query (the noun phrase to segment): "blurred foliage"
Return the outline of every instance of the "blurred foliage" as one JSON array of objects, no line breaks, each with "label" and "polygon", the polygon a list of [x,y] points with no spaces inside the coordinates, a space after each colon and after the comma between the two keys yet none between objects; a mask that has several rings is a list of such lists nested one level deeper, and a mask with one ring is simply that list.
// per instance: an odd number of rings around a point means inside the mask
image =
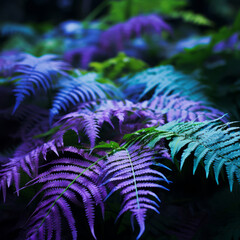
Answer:
[{"label": "blurred foliage", "polygon": [[114,23],[124,21],[130,17],[135,16],[141,14],[154,13],[152,12],[158,13],[162,15],[174,18],[180,18],[187,22],[202,25],[211,26],[213,23],[201,14],[197,14],[191,11],[184,11],[184,9],[188,4],[186,0],[153,0],[149,1],[141,0],[126,0],[116,1],[112,0],[110,3],[110,11],[107,17],[108,20]]},{"label": "blurred foliage", "polygon": [[103,62],[93,62],[89,65],[95,71],[102,74],[103,76],[107,78],[114,79],[122,77],[130,73],[134,73],[138,72],[147,68],[147,64],[140,60],[126,56],[123,52],[121,52],[114,58],[112,58]]},{"label": "blurred foliage", "polygon": [[164,14],[167,14],[175,12],[181,9],[187,5],[187,1],[185,0],[154,0],[150,1],[138,0],[126,0],[114,1],[114,0],[110,2],[110,11],[108,16],[107,16],[109,20],[116,23],[116,22],[120,22],[124,21],[130,17],[135,16],[141,14],[156,12]]},{"label": "blurred foliage", "polygon": [[201,14],[197,14],[190,11],[178,11],[174,12],[174,11],[168,15],[174,18],[181,18],[185,21],[191,23],[197,24],[199,25],[212,26],[213,24],[214,23],[202,15]]}]

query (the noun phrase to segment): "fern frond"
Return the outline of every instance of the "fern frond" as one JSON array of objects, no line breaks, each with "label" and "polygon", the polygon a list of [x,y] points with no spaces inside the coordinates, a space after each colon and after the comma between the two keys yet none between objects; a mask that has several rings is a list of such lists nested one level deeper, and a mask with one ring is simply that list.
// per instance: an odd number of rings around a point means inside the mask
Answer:
[{"label": "fern frond", "polygon": [[[88,154],[83,150],[70,147],[62,149],[63,153],[58,159],[52,160],[48,165],[48,170],[41,174],[31,182],[29,184],[35,184],[42,183],[43,185],[41,190],[37,194],[43,193],[42,200],[34,212],[29,223],[27,237],[29,239],[39,239],[44,240],[46,237],[51,240],[53,231],[59,237],[61,233],[61,228],[60,219],[64,217],[71,231],[72,239],[77,239],[77,229],[74,215],[71,208],[71,204],[79,204],[83,203],[90,229],[93,236],[96,239],[94,231],[94,220],[95,216],[94,209],[95,205],[99,205],[104,213],[104,208],[103,201],[106,195],[106,191],[104,186],[99,187],[97,182],[101,169],[101,163],[93,164],[97,162],[98,158]],[[68,157],[69,152],[70,153],[75,155],[72,157]],[[85,170],[94,165],[89,171]],[[58,224],[55,223],[59,220]]]},{"label": "fern frond", "polygon": [[[108,19],[112,22],[119,22],[127,20],[126,18],[130,16],[135,16],[140,14],[157,13],[155,12],[165,15],[163,16],[170,15],[174,12],[177,12],[187,5],[187,1],[185,0],[151,0],[151,2],[147,2],[144,0],[119,0],[117,1],[111,1],[110,4],[110,11],[107,18]],[[126,17],[126,12],[128,12],[128,14]]]},{"label": "fern frond", "polygon": [[226,124],[218,124],[218,118],[217,120],[201,122],[187,122],[183,123],[175,121],[166,124],[157,128],[142,129],[135,134],[126,136],[131,144],[137,141],[141,141],[153,147],[160,139],[165,138],[170,140],[169,146],[171,150],[171,153],[173,160],[179,152],[183,150],[180,161],[180,168],[182,168],[187,158],[192,154],[194,155],[193,170],[193,175],[201,162],[205,163],[204,164],[207,178],[211,167],[213,167],[216,182],[219,183],[219,174],[223,167],[225,166],[231,191],[232,189],[235,178],[240,182],[240,152],[239,145],[240,135],[238,127],[230,127]]},{"label": "fern frond", "polygon": [[[78,136],[80,132],[85,134],[88,138],[90,142],[91,147],[94,147],[96,139],[99,137],[99,131],[100,127],[97,121],[97,119],[95,115],[90,111],[80,113],[79,112],[75,112],[68,114],[61,119],[58,123],[60,123],[60,128],[58,132],[52,137],[58,141],[61,142],[62,146],[64,144],[63,139],[64,134],[69,130],[73,130]],[[81,140],[79,135],[79,137],[79,143]]]},{"label": "fern frond", "polygon": [[6,198],[6,188],[13,184],[15,185],[16,191],[19,196],[20,173],[20,169],[27,173],[29,177],[33,178],[33,177],[37,176],[39,163],[41,156],[46,160],[47,151],[48,152],[51,150],[58,155],[57,146],[60,146],[60,144],[54,140],[44,143],[40,140],[33,141],[29,141],[22,144],[16,149],[13,157],[9,159],[10,161],[3,165],[3,169],[1,169],[0,174],[0,189],[2,189],[4,202]]},{"label": "fern frond", "polygon": [[[152,109],[156,113],[161,113],[165,118],[165,123],[170,122],[176,120],[185,122],[186,121],[197,121],[201,122],[207,120],[212,120],[221,117],[224,113],[214,108],[207,105],[200,101],[195,101],[189,100],[185,97],[182,97],[178,95],[172,95],[168,96],[165,95],[154,98],[152,101],[145,101],[140,104],[144,107]],[[226,117],[221,120],[226,121]]]},{"label": "fern frond", "polygon": [[138,73],[133,76],[129,75],[119,80],[123,85],[124,93],[125,91],[130,99],[135,99],[139,100],[144,98],[148,93],[153,92],[150,99],[153,99],[159,95],[163,95],[179,94],[184,96],[188,96],[191,100],[200,101],[207,101],[207,97],[205,96],[204,91],[206,87],[202,84],[190,76],[184,74],[180,72],[175,70],[173,66],[167,65],[169,66],[162,66],[148,69],[142,72]]},{"label": "fern frond", "polygon": [[191,11],[183,11],[184,10],[176,12],[175,12],[168,14],[172,17],[177,18],[181,18],[185,21],[191,23],[199,25],[212,26],[213,24],[213,22],[208,19],[204,16],[200,14],[195,13]]},{"label": "fern frond", "polygon": [[59,113],[62,108],[65,112],[71,105],[75,105],[81,102],[95,101],[98,99],[105,99],[108,97],[119,97],[120,93],[117,88],[112,85],[108,84],[103,84],[98,81],[99,75],[95,73],[90,73],[83,75],[77,71],[77,76],[71,80],[64,82],[63,88],[57,93],[53,102],[53,106],[50,110],[50,122],[53,118],[53,117]]},{"label": "fern frond", "polygon": [[63,136],[68,130],[72,130],[78,134],[82,132],[86,134],[90,141],[90,146],[94,148],[96,139],[99,137],[99,131],[102,130],[103,123],[108,123],[113,130],[116,126],[116,132],[120,131],[120,135],[136,131],[138,129],[149,126],[152,126],[152,124],[158,125],[163,123],[161,116],[163,114],[155,112],[150,109],[145,108],[139,104],[135,104],[129,101],[124,101],[106,100],[108,101],[103,101],[98,104],[97,102],[92,102],[92,106],[88,108],[87,104],[79,105],[79,110],[71,113],[67,114],[60,119],[55,125],[61,125],[59,131],[52,137],[60,141],[63,145]]},{"label": "fern frond", "polygon": [[[142,128],[161,125],[169,121],[175,120],[188,121],[202,121],[212,119],[214,119],[223,115],[223,113],[211,107],[205,105],[200,102],[195,102],[179,96],[177,94],[172,96],[165,96],[157,97],[152,101],[143,101],[145,102],[135,104],[130,101],[117,101],[111,100],[103,101],[99,103],[93,102],[88,106],[90,104],[80,104],[78,111],[70,113],[61,118],[59,122],[55,123],[61,125],[60,129],[55,136],[63,145],[62,138],[65,132],[71,129],[77,133],[84,132],[88,137],[93,148],[95,144],[95,140],[99,137],[99,132],[102,128],[104,122],[109,124],[114,129],[114,119],[118,119],[118,124],[117,129],[123,134],[130,133]],[[227,121],[224,118],[223,121]]]},{"label": "fern frond", "polygon": [[140,145],[136,144],[128,148],[121,148],[113,154],[108,157],[103,173],[103,184],[109,184],[113,186],[111,192],[108,194],[107,199],[113,192],[119,191],[123,197],[122,208],[117,217],[117,220],[124,212],[130,211],[137,221],[139,225],[140,229],[137,239],[139,239],[145,230],[145,218],[147,210],[151,209],[159,213],[158,208],[158,204],[150,198],[153,198],[160,202],[158,196],[149,188],[159,188],[166,189],[163,185],[159,184],[159,181],[168,182],[166,178],[162,173],[150,168],[153,164],[154,151]]},{"label": "fern frond", "polygon": [[20,74],[13,79],[18,81],[16,83],[16,87],[14,90],[16,98],[16,103],[14,107],[13,114],[26,96],[35,95],[35,87],[38,90],[43,90],[46,92],[52,85],[53,77],[59,73],[65,76],[64,70],[68,70],[69,68],[68,64],[62,61],[58,60],[56,55],[45,55],[38,58],[33,56],[29,54],[23,54],[23,59],[16,64],[16,68],[15,73]]},{"label": "fern frond", "polygon": [[102,34],[100,38],[100,43],[102,47],[108,50],[112,47],[117,50],[119,51],[123,49],[124,47],[124,43],[126,42],[133,37],[137,37],[144,33],[147,33],[151,31],[158,33],[160,33],[164,30],[169,32],[173,32],[170,26],[156,14],[150,14],[152,15],[143,16],[139,16],[133,17],[127,21],[126,22],[117,24],[111,27]]}]

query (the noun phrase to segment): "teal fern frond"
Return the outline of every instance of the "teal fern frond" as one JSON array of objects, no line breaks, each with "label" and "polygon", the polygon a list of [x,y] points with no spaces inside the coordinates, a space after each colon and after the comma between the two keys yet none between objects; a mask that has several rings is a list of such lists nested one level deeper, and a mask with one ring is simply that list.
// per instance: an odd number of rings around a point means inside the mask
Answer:
[{"label": "teal fern frond", "polygon": [[141,141],[152,147],[161,139],[166,138],[169,142],[169,147],[171,151],[171,155],[173,159],[176,158],[177,154],[181,154],[180,161],[180,168],[181,170],[186,160],[190,155],[194,155],[193,166],[193,175],[201,162],[203,162],[207,178],[212,167],[215,175],[215,179],[218,185],[220,172],[224,166],[225,168],[230,186],[230,190],[232,190],[235,177],[239,183],[240,181],[240,153],[239,144],[240,136],[239,127],[228,126],[232,123],[224,124],[219,124],[218,118],[217,120],[201,122],[182,122],[174,121],[156,128],[149,128],[137,131],[135,134],[131,134],[126,136],[129,142],[129,144],[137,141]]},{"label": "teal fern frond", "polygon": [[0,34],[3,36],[16,35],[22,35],[28,37],[34,37],[36,34],[35,30],[30,26],[22,25],[24,24],[10,23],[5,23],[0,25]]},{"label": "teal fern frond", "polygon": [[202,84],[190,76],[175,70],[173,66],[168,65],[166,66],[161,66],[148,69],[142,72],[138,73],[133,76],[129,75],[119,80],[123,85],[123,89],[128,93],[127,96],[128,97],[139,100],[145,98],[148,93],[153,93],[151,99],[153,99],[159,95],[165,95],[178,94],[186,96],[192,100],[196,100],[207,101],[207,97],[205,96],[204,91],[206,87]]}]

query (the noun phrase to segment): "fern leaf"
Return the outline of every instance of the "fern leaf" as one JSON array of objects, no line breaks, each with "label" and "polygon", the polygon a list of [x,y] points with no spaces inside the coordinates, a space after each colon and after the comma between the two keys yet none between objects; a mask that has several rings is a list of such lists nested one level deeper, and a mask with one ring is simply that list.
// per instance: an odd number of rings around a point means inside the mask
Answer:
[{"label": "fern leaf", "polygon": [[[73,130],[78,136],[79,132],[85,133],[89,140],[92,148],[95,146],[95,142],[96,140],[99,136],[99,131],[100,127],[98,124],[96,116],[91,112],[90,111],[86,114],[87,113],[79,113],[77,112],[68,114],[60,120],[61,126],[59,130],[53,137],[53,139],[57,139],[57,141],[61,142],[62,146],[64,144],[63,141],[63,137],[65,133],[69,130]],[[81,139],[79,139],[80,143]]]},{"label": "fern leaf", "polygon": [[[170,140],[169,146],[171,150],[172,158],[173,158],[182,150],[184,150],[180,159],[180,166],[183,166],[185,161],[190,154],[194,154],[193,174],[195,172],[201,161],[205,164],[206,177],[208,177],[210,168],[212,166],[214,171],[216,183],[219,183],[219,175],[221,170],[225,167],[228,177],[231,192],[232,190],[233,184],[235,177],[239,182],[240,176],[239,163],[240,155],[239,142],[240,138],[239,127],[229,127],[225,124],[218,124],[218,118],[217,120],[201,122],[188,122],[182,123],[175,121],[166,124],[155,129],[153,128],[139,131],[132,135],[128,135],[129,142],[134,142],[134,137],[137,137],[137,140],[146,143],[144,144],[150,143],[153,147],[161,138],[166,138]],[[152,140],[154,144],[151,144]]]},{"label": "fern leaf", "polygon": [[[78,134],[82,132],[86,134],[90,141],[91,147],[95,147],[95,142],[98,137],[104,123],[108,123],[114,130],[115,126],[120,132],[120,136],[115,136],[120,139],[122,135],[126,133],[133,132],[141,128],[154,124],[158,125],[163,123],[162,121],[161,114],[155,113],[150,109],[145,108],[140,105],[133,103],[129,101],[122,101],[106,100],[108,101],[103,101],[99,104],[95,102],[92,103],[92,109],[86,108],[86,104],[79,105],[79,110],[75,112],[70,113],[62,117],[56,124],[61,125],[60,129],[53,137],[63,144],[63,136],[68,130],[72,130]],[[113,124],[117,119],[117,123]]]},{"label": "fern leaf", "polygon": [[166,178],[161,172],[154,170],[150,168],[153,163],[154,152],[147,148],[136,144],[126,149],[123,148],[111,155],[107,158],[106,167],[104,168],[103,177],[104,184],[113,184],[113,187],[107,198],[113,193],[119,190],[123,198],[122,208],[118,215],[117,219],[124,213],[127,211],[131,211],[133,217],[135,217],[139,225],[140,229],[137,239],[139,239],[143,233],[145,228],[145,218],[147,209],[151,209],[159,213],[157,209],[158,205],[155,201],[150,199],[149,197],[155,197],[159,202],[159,199],[153,191],[148,188],[161,188],[166,189],[164,186],[159,184],[158,181],[169,182]]},{"label": "fern leaf", "polygon": [[34,95],[36,90],[43,90],[46,92],[52,85],[53,77],[58,73],[65,75],[64,70],[68,70],[69,66],[65,63],[63,61],[57,60],[57,56],[53,55],[45,55],[38,58],[33,56],[29,54],[23,54],[23,59],[16,64],[16,68],[15,73],[20,74],[12,79],[14,80],[18,80],[16,83],[16,87],[14,90],[16,99],[16,103],[14,107],[13,114],[26,96]]},{"label": "fern leaf", "polygon": [[200,101],[207,101],[204,91],[205,89],[204,85],[199,82],[191,77],[175,70],[172,66],[168,65],[169,66],[162,66],[148,69],[142,72],[138,73],[133,76],[130,75],[119,80],[123,85],[124,92],[127,92],[127,98],[140,100],[144,98],[148,93],[153,92],[151,99],[153,99],[159,95],[163,95],[179,94],[184,96],[188,96],[191,100]]},{"label": "fern leaf", "polygon": [[[96,239],[94,231],[94,219],[95,215],[94,210],[94,205],[100,205],[103,213],[104,209],[103,201],[106,195],[106,191],[104,186],[99,187],[97,184],[97,180],[101,170],[101,163],[95,164],[98,160],[98,157],[91,156],[84,151],[71,147],[62,149],[63,154],[60,158],[51,161],[48,165],[48,170],[41,174],[31,182],[29,182],[29,185],[40,183],[43,184],[42,189],[37,194],[43,193],[43,197],[42,200],[32,215],[28,228],[27,239],[35,239],[38,235],[38,239],[45,239],[44,235],[41,235],[42,232],[47,234],[47,236],[51,236],[53,230],[59,236],[61,233],[60,222],[56,226],[52,220],[55,216],[57,214],[58,219],[62,219],[57,212],[61,212],[63,217],[65,218],[71,231],[72,239],[77,239],[77,229],[75,221],[75,217],[71,209],[71,204],[79,204],[83,203],[91,232],[94,238]],[[74,157],[68,158],[69,153],[75,154]],[[84,171],[93,165],[94,164],[90,171]],[[79,197],[83,200],[79,201],[78,197]]]},{"label": "fern leaf", "polygon": [[[178,95],[172,95],[168,96],[165,95],[154,98],[152,101],[145,101],[141,103],[142,106],[148,108],[152,109],[155,113],[160,113],[166,118],[165,122],[170,122],[176,120],[183,121],[197,121],[202,122],[202,121],[215,119],[222,116],[224,113],[216,109],[207,105],[200,101],[195,101],[189,100],[185,97],[182,97]],[[224,117],[223,121],[227,120]]]},{"label": "fern leaf", "polygon": [[171,14],[170,12],[170,16],[174,17],[175,18],[182,18],[184,21],[199,25],[212,26],[213,24],[213,22],[208,19],[204,16],[200,14],[195,13],[190,11],[177,11],[179,12],[174,12]]},{"label": "fern leaf", "polygon": [[81,102],[95,101],[98,99],[105,99],[109,96],[110,98],[114,96],[119,97],[120,94],[118,90],[112,85],[107,84],[103,84],[97,81],[99,79],[99,75],[95,73],[89,73],[83,76],[80,72],[76,72],[77,76],[76,78],[72,79],[72,81],[64,82],[63,88],[58,92],[53,102],[53,105],[50,111],[50,122],[54,116],[59,113],[62,108],[65,112],[69,107],[71,105],[75,105]]},{"label": "fern leaf", "polygon": [[171,27],[163,20],[157,15],[155,14],[150,14],[152,15],[142,16],[138,16],[134,17],[127,21],[126,22],[117,24],[111,27],[102,34],[100,38],[100,43],[102,47],[108,50],[112,47],[117,50],[119,51],[123,49],[124,47],[124,43],[133,37],[137,37],[144,33],[151,31],[158,33],[161,33],[163,29],[164,30],[170,32],[172,32]]},{"label": "fern leaf", "polygon": [[46,160],[46,155],[50,150],[54,152],[58,155],[58,152],[56,146],[60,145],[54,140],[44,143],[40,140],[37,140],[29,142],[31,141],[26,142],[21,145],[16,149],[13,157],[9,159],[10,161],[3,165],[3,169],[1,169],[0,174],[0,188],[2,189],[4,202],[6,198],[6,187],[10,187],[13,182],[16,188],[17,195],[19,195],[20,172],[21,168],[25,173],[27,173],[29,177],[33,178],[33,177],[37,176],[39,163],[41,156]]}]

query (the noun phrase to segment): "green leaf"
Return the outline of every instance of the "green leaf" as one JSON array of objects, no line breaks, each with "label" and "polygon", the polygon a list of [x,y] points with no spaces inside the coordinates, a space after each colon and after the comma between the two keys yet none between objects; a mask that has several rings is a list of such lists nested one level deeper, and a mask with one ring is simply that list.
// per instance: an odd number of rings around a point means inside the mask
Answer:
[{"label": "green leaf", "polygon": [[104,148],[108,149],[112,149],[112,150],[120,148],[119,144],[117,142],[111,141],[109,143],[103,142],[101,142],[92,149],[106,149]]},{"label": "green leaf", "polygon": [[52,136],[54,134],[60,129],[61,125],[54,127],[47,131],[47,132],[33,136],[33,139],[42,138]]}]

